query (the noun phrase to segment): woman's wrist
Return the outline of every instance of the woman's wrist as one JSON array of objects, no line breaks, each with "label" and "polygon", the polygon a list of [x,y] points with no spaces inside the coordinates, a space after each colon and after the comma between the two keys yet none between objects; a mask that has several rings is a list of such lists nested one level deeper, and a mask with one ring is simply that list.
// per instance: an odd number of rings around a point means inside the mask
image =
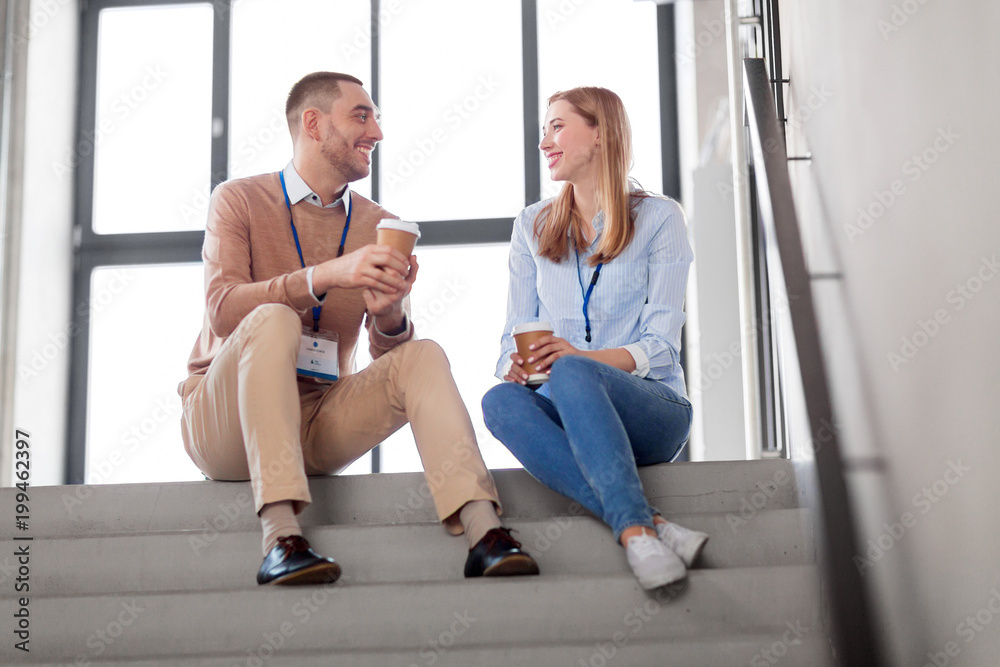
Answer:
[{"label": "woman's wrist", "polygon": [[631,374],[636,368],[635,360],[631,353],[625,348],[611,348],[603,350],[581,350],[579,353],[591,359],[607,364],[625,371]]}]

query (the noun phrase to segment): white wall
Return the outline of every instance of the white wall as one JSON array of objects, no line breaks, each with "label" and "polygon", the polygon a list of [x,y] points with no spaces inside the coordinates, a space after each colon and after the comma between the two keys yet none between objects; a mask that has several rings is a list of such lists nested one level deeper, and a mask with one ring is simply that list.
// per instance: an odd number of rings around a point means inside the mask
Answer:
[{"label": "white wall", "polygon": [[897,665],[997,665],[1000,637],[1000,591],[1000,533],[995,509],[1000,505],[1000,447],[1000,351],[1000,200],[997,196],[1000,92],[1000,4],[971,0],[787,0],[780,3],[781,27],[793,122],[789,129],[789,153],[814,155],[811,163],[790,163],[799,212],[807,236],[809,262],[814,271],[843,271],[843,280],[815,284],[827,361],[833,375],[838,427],[848,455],[850,483],[862,521],[859,566],[878,591],[881,623],[891,633]]},{"label": "white wall", "polygon": [[79,8],[77,0],[32,1],[28,25],[15,28],[29,38],[24,193],[16,364],[17,368],[14,414],[15,426],[31,432],[31,469],[33,485],[48,485],[62,483],[65,441],[72,264],[72,170],[76,109]]}]

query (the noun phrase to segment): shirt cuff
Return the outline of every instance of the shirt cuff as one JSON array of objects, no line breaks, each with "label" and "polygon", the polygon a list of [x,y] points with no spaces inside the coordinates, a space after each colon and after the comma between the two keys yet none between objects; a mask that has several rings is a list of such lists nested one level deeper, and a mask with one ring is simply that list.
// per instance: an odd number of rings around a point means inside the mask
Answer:
[{"label": "shirt cuff", "polygon": [[325,301],[326,295],[325,293],[321,298],[316,295],[313,285],[313,275],[315,266],[309,266],[306,271],[306,276],[308,288],[310,295],[319,303],[321,304]]},{"label": "shirt cuff", "polygon": [[634,343],[622,347],[631,354],[635,362],[636,369],[631,374],[644,379],[648,374],[650,369],[650,365],[648,357],[642,348],[638,343]]},{"label": "shirt cuff", "polygon": [[400,333],[393,335],[387,334],[380,330],[377,324],[377,320],[373,319],[372,325],[378,335],[387,340],[394,341],[405,337],[409,335],[411,331],[411,323],[408,315],[404,312],[404,323],[405,325]]},{"label": "shirt cuff", "polygon": [[503,380],[507,376],[511,369],[513,364],[513,360],[508,356],[507,360],[503,366],[500,373],[500,379]]}]

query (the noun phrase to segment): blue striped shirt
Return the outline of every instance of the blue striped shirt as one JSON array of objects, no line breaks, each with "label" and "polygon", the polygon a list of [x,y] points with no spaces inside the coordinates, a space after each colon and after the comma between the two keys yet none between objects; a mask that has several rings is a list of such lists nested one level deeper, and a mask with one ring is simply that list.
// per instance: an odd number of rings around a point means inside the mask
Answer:
[{"label": "blue striped shirt", "polygon": [[497,365],[497,376],[502,379],[510,365],[510,355],[516,348],[510,332],[516,324],[541,320],[552,323],[555,334],[581,350],[598,350],[625,347],[636,360],[636,375],[661,382],[686,398],[683,373],[679,363],[681,328],[685,321],[683,304],[689,268],[693,258],[683,211],[674,200],[658,197],[646,197],[636,207],[635,236],[623,253],[604,265],[589,302],[592,342],[586,342],[583,300],[595,269],[586,263],[600,241],[604,224],[603,211],[592,221],[597,233],[592,244],[578,255],[571,248],[569,257],[558,263],[540,256],[534,230],[534,220],[551,198],[526,208],[515,218],[509,260],[510,276],[506,324],[501,341],[501,355]]}]

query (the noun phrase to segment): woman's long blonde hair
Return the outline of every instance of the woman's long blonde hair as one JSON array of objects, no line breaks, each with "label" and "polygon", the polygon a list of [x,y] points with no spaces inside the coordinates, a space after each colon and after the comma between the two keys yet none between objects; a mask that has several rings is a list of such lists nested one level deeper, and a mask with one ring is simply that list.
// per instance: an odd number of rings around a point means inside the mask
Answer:
[{"label": "woman's long blonde hair", "polygon": [[[634,207],[645,192],[632,193],[628,175],[633,159],[630,123],[622,101],[613,91],[599,87],[579,87],[553,94],[548,100],[548,106],[559,100],[567,101],[589,126],[599,128],[599,168],[596,189],[598,208],[604,212],[604,225],[602,239],[588,263],[592,266],[614,259],[626,249],[634,235]],[[584,221],[575,207],[573,185],[566,183],[557,197],[541,211],[536,220],[534,230],[539,243],[539,254],[557,263],[569,256],[569,236],[575,248],[580,249],[587,246],[583,230]]]}]

